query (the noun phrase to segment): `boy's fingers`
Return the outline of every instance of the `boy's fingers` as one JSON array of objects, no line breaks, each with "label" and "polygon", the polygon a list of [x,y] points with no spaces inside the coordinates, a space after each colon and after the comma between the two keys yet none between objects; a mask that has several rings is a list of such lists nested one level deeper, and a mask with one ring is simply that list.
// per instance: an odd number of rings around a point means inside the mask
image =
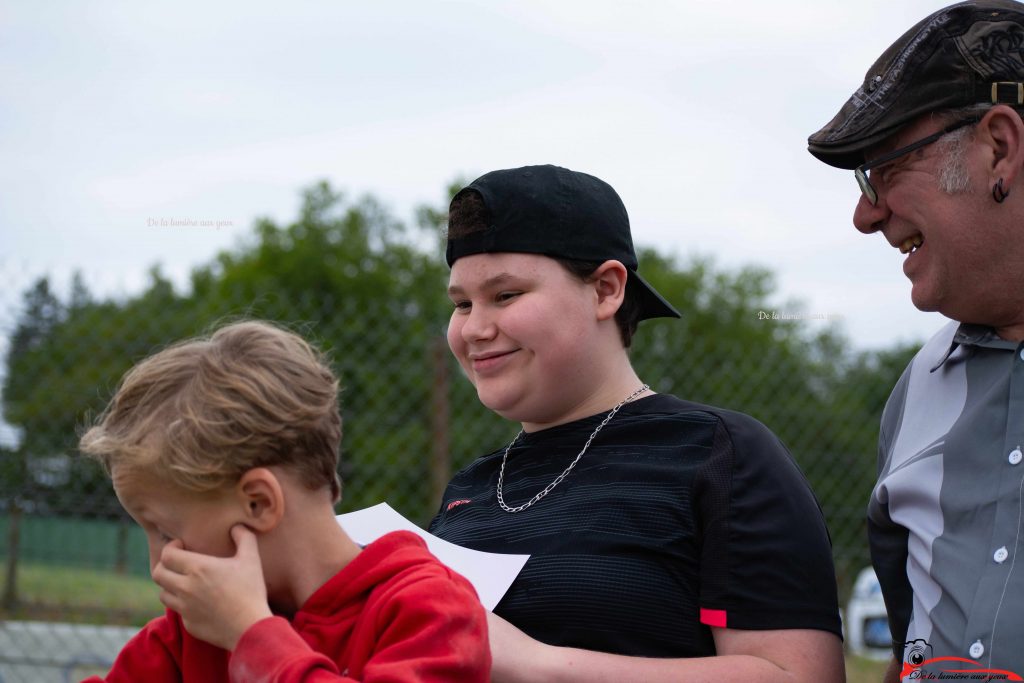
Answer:
[{"label": "boy's fingers", "polygon": [[160,563],[170,570],[182,574],[187,573],[188,569],[203,561],[207,556],[203,554],[186,550],[180,540],[175,540],[166,544],[161,551]]},{"label": "boy's fingers", "polygon": [[230,532],[236,547],[236,557],[258,557],[258,545],[256,541],[256,535],[247,527],[241,524],[237,524],[231,528]]},{"label": "boy's fingers", "polygon": [[160,602],[167,608],[180,614],[183,606],[179,598],[172,593],[165,589],[160,591],[159,596]]},{"label": "boy's fingers", "polygon": [[185,577],[182,573],[177,572],[167,566],[161,561],[153,570],[151,575],[154,582],[165,591],[170,591],[175,592],[181,588],[181,583]]},{"label": "boy's fingers", "polygon": [[[185,573],[186,566],[189,553],[182,548],[179,542],[175,541],[164,546],[161,552],[159,565],[170,571],[178,573]],[[173,544],[178,542],[178,546]]]}]

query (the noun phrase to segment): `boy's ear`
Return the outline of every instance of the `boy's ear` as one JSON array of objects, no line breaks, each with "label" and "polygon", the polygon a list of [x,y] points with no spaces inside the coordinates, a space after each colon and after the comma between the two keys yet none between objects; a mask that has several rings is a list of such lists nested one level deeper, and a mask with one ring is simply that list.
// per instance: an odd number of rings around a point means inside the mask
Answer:
[{"label": "boy's ear", "polygon": [[595,286],[597,295],[598,315],[599,320],[604,320],[614,318],[615,314],[621,306],[624,299],[628,273],[626,267],[620,262],[616,260],[608,260],[599,266],[590,276],[590,280]]},{"label": "boy's ear", "polygon": [[284,492],[278,477],[267,467],[258,467],[245,472],[237,483],[236,492],[244,508],[242,524],[257,532],[269,532],[277,526],[284,514],[285,508]]}]

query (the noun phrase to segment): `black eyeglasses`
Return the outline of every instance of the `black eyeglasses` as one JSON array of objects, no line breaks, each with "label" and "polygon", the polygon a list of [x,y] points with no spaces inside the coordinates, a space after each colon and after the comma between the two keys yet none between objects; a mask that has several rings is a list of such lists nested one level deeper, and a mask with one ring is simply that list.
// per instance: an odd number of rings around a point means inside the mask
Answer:
[{"label": "black eyeglasses", "polygon": [[855,176],[862,193],[872,205],[876,205],[878,197],[877,192],[870,182],[868,175],[869,170],[885,164],[935,142],[945,135],[963,127],[978,123],[982,117],[973,117],[968,119],[955,122],[937,132],[904,147],[898,149],[858,166],[855,170]]}]

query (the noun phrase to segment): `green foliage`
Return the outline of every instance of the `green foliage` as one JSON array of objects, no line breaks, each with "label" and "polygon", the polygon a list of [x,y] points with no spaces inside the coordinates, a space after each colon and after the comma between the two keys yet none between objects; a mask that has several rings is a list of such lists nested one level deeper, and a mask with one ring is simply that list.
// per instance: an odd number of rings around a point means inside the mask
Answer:
[{"label": "green foliage", "polygon": [[[344,386],[343,413],[346,421],[343,472],[348,475],[346,509],[379,502],[387,491],[414,490],[427,478],[431,382],[434,372],[428,358],[432,340],[441,336],[451,307],[443,294],[447,269],[434,255],[423,253],[398,222],[371,196],[350,204],[324,182],[305,190],[298,220],[283,226],[266,219],[257,220],[251,244],[223,253],[193,272],[191,293],[179,294],[155,267],[145,292],[122,301],[96,301],[77,276],[69,305],[62,304],[44,277],[25,294],[24,313],[12,342],[4,394],[6,419],[26,430],[19,460],[8,465],[4,481],[35,501],[30,510],[75,511],[84,495],[107,499],[96,511],[109,516],[116,507],[102,473],[91,463],[65,457],[75,451],[78,432],[105,406],[123,373],[137,361],[173,341],[201,333],[238,316],[278,320],[309,337],[331,355]],[[62,482],[42,486],[31,473],[31,464],[64,457]],[[427,494],[413,494],[406,512],[423,521],[437,503]]]},{"label": "green foliage", "polygon": [[[235,317],[265,317],[292,327],[328,351],[342,381],[344,510],[356,509],[385,499],[416,522],[427,523],[440,501],[436,482],[481,454],[506,444],[518,428],[483,409],[449,353],[440,348],[451,307],[444,294],[447,272],[442,258],[444,209],[421,207],[416,214],[417,231],[410,231],[371,196],[352,201],[323,182],[306,189],[297,219],[288,224],[258,219],[248,242],[193,270],[189,292],[178,292],[156,267],[144,292],[122,300],[96,300],[79,277],[67,302],[59,300],[44,277],[24,293],[24,308],[8,357],[3,406],[8,421],[24,429],[25,438],[15,457],[2,459],[3,484],[27,499],[29,512],[72,511],[110,517],[119,514],[108,484],[96,464],[73,457],[78,431],[107,402],[123,373],[135,362],[172,341],[198,334]],[[631,352],[636,371],[658,391],[751,413],[779,434],[810,478],[829,520],[842,575],[851,578],[867,561],[862,526],[864,504],[873,481],[877,427],[886,395],[913,351],[908,347],[854,354],[836,329],[813,332],[805,320],[766,320],[761,313],[776,310],[774,274],[762,268],[722,269],[706,258],[683,263],[649,248],[640,252],[641,273],[684,314],[682,319],[643,322]]]}]

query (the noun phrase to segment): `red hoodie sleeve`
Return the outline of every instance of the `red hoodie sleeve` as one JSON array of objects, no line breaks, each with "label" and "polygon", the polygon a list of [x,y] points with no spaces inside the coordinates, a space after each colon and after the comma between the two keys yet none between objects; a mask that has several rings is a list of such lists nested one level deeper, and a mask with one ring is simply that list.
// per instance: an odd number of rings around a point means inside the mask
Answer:
[{"label": "red hoodie sleeve", "polygon": [[124,646],[118,655],[111,669],[104,679],[94,675],[82,683],[137,683],[142,680],[151,683],[177,683],[181,682],[180,657],[182,646],[182,632],[174,622],[165,615],[151,621]]},{"label": "red hoodie sleeve", "polygon": [[357,680],[342,675],[335,664],[328,657],[313,650],[295,631],[286,619],[279,617],[268,617],[251,626],[242,636],[231,656],[229,664],[229,679],[234,683],[289,683],[294,682],[313,683]]},{"label": "red hoodie sleeve", "polygon": [[408,583],[381,596],[363,615],[364,621],[351,632],[351,641],[346,649],[352,656],[345,671],[339,671],[338,666],[327,657],[313,650],[284,618],[272,617],[259,622],[244,633],[230,659],[230,680],[236,683],[331,683],[342,681],[360,681],[364,683],[435,682],[465,681],[469,683],[489,681],[490,659],[486,626],[486,615],[471,586],[461,577],[451,573]]}]

